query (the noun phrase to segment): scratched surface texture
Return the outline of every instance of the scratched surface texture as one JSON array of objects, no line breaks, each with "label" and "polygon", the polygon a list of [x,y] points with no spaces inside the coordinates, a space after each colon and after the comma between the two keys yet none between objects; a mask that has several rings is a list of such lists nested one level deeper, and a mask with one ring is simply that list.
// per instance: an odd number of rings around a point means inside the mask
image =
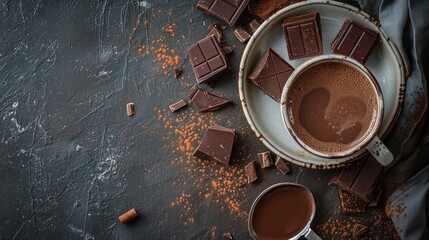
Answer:
[{"label": "scratched surface texture", "polygon": [[[317,212],[312,227],[326,239],[342,239],[351,237],[351,227],[356,221],[370,226],[369,238],[378,239],[395,238],[395,233],[381,206],[363,214],[348,216],[340,213],[337,189],[326,184],[334,172],[303,169],[294,165],[290,174],[282,175],[274,168],[259,171],[261,181],[255,184],[239,186],[244,177],[242,170],[247,163],[258,158],[256,153],[267,150],[256,138],[248,126],[239,104],[237,85],[237,69],[244,45],[236,40],[230,26],[224,31],[228,44],[237,46],[229,60],[232,72],[219,79],[210,92],[234,99],[234,104],[213,113],[199,114],[192,105],[176,113],[170,113],[167,106],[181,98],[187,99],[188,92],[195,80],[185,52],[187,47],[207,34],[209,24],[216,22],[227,25],[195,9],[195,1],[139,1],[135,0],[99,1],[77,1],[19,0],[0,1],[0,239],[221,239],[224,232],[231,232],[236,239],[248,239],[247,226],[247,213],[254,198],[264,189],[274,183],[286,181],[298,182],[310,188],[316,198]],[[233,155],[234,160],[230,166],[224,167],[217,163],[195,159],[190,156],[207,126],[216,124],[236,128],[239,136]],[[143,215],[128,225],[119,224],[117,216],[133,207]],[[179,80],[172,77],[172,68],[183,64],[184,72]],[[134,101],[136,114],[132,118],[126,115],[125,104]]]}]

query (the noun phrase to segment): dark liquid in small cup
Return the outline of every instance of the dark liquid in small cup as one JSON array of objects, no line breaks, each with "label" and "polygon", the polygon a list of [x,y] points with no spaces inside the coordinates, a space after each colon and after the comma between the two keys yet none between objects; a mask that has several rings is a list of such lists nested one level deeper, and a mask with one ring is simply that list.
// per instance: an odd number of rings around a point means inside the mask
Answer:
[{"label": "dark liquid in small cup", "polygon": [[327,62],[311,67],[304,72],[295,80],[290,89],[290,93],[287,102],[288,116],[292,123],[292,127],[297,136],[306,144],[317,151],[325,153],[336,153],[348,150],[362,141],[366,135],[367,136],[374,126],[378,110],[378,104],[376,91],[371,84],[369,79],[358,70],[348,65],[338,62]]},{"label": "dark liquid in small cup", "polygon": [[311,217],[312,211],[312,196],[305,188],[293,185],[285,185],[272,189],[261,198],[255,207],[252,218],[252,228],[260,240],[276,240],[292,238],[302,231],[307,225]]}]

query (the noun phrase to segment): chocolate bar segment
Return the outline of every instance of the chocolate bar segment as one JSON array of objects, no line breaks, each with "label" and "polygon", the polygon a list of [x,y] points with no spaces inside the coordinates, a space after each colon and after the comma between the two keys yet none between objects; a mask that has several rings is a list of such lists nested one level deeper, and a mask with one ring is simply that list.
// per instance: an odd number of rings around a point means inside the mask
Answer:
[{"label": "chocolate bar segment", "polygon": [[353,213],[361,213],[366,212],[366,207],[367,203],[358,197],[348,192],[341,189],[339,189],[339,193],[340,205],[341,211],[346,214]]},{"label": "chocolate bar segment", "polygon": [[332,49],[334,53],[341,54],[348,56],[357,60],[362,63],[365,63],[369,56],[378,38],[378,32],[369,29],[359,25],[349,20],[346,20],[332,44]]},{"label": "chocolate bar segment", "polygon": [[284,21],[282,25],[286,41],[287,48],[288,54],[290,60],[320,55],[323,54],[323,48],[321,35],[320,20],[319,14],[316,12],[312,12],[312,13],[295,17],[287,18]]},{"label": "chocolate bar segment", "polygon": [[368,227],[359,223],[356,223],[353,227],[352,233],[354,238],[357,238],[361,236],[367,232],[368,231]]},{"label": "chocolate bar segment", "polygon": [[240,42],[245,43],[251,38],[251,35],[244,29],[240,26],[239,26],[235,29],[234,34]]},{"label": "chocolate bar segment", "polygon": [[271,157],[271,153],[269,151],[265,151],[267,152],[258,153],[258,157],[262,168],[265,168],[269,167],[273,165],[273,161]]},{"label": "chocolate bar segment", "polygon": [[284,161],[286,160],[283,160],[280,156],[276,156],[275,161],[275,165],[280,172],[284,175],[290,171],[290,169],[288,165],[289,164]]},{"label": "chocolate bar segment", "polygon": [[195,44],[191,46],[187,49],[189,58],[197,81],[199,83],[204,83],[212,81],[216,79],[227,71],[228,71],[228,64],[225,56],[219,45],[219,44],[214,35],[209,35],[209,36],[199,41]]},{"label": "chocolate bar segment", "polygon": [[209,126],[204,136],[199,145],[193,154],[195,156],[201,159],[215,160],[224,164],[228,165],[230,160],[234,142],[236,137],[235,129],[232,129],[220,126]]},{"label": "chocolate bar segment", "polygon": [[232,26],[234,26],[237,21],[244,10],[247,6],[250,0],[199,0],[197,4],[197,8],[203,11],[207,14],[211,15],[220,19]]},{"label": "chocolate bar segment", "polygon": [[368,157],[341,169],[333,176],[328,185],[335,185],[342,189],[354,194],[363,200],[368,203],[375,202],[376,195],[378,188],[378,181],[382,173],[383,167],[374,157],[370,156]]},{"label": "chocolate bar segment", "polygon": [[194,85],[189,95],[190,101],[191,102],[195,105],[200,112],[210,111],[214,111],[227,105],[231,103],[232,103],[232,101],[228,99],[215,95],[205,91],[203,91]]},{"label": "chocolate bar segment", "polygon": [[256,31],[260,26],[261,24],[255,19],[253,19],[249,24],[249,28],[251,29],[252,33],[256,32]]},{"label": "chocolate bar segment", "polygon": [[257,180],[258,178],[256,170],[256,163],[254,160],[247,165],[245,167],[245,173],[247,177],[247,183],[249,184]]},{"label": "chocolate bar segment", "polygon": [[280,102],[282,91],[287,80],[294,70],[295,69],[291,66],[274,51],[270,48],[268,48],[260,60],[250,76],[248,78],[257,86],[263,91],[275,100]]},{"label": "chocolate bar segment", "polygon": [[188,104],[182,99],[170,105],[169,107],[172,112],[175,112],[182,108],[186,106]]}]

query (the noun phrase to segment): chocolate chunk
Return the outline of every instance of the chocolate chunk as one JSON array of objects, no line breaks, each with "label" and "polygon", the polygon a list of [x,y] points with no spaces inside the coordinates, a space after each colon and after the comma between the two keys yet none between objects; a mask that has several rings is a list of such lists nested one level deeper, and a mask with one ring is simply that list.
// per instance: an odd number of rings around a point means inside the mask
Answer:
[{"label": "chocolate chunk", "polygon": [[197,86],[193,86],[189,95],[190,101],[191,102],[195,105],[200,112],[209,111],[214,111],[227,105],[231,103],[232,101],[228,99],[215,95],[205,91],[200,90]]},{"label": "chocolate chunk", "polygon": [[230,46],[225,45],[225,46],[222,47],[222,50],[225,55],[229,55],[233,53],[233,50],[234,48]]},{"label": "chocolate chunk", "polygon": [[197,81],[199,83],[203,83],[211,81],[216,79],[227,71],[228,71],[228,64],[226,58],[219,45],[219,44],[214,35],[210,35],[191,46],[187,49],[189,58]]},{"label": "chocolate chunk", "polygon": [[234,26],[240,16],[244,10],[247,6],[250,0],[199,0],[197,4],[197,8],[203,11],[207,14],[211,15],[220,19],[232,26]]},{"label": "chocolate chunk", "polygon": [[359,25],[349,20],[346,20],[343,25],[338,34],[332,43],[332,49],[334,53],[342,54],[353,58],[357,60],[362,63],[365,63],[373,48],[378,38],[378,32],[369,29]]},{"label": "chocolate chunk", "polygon": [[240,42],[244,43],[248,41],[251,37],[251,35],[244,29],[240,26],[239,26],[235,29],[234,34]]},{"label": "chocolate chunk", "polygon": [[135,112],[134,111],[134,103],[127,103],[126,107],[126,111],[128,116],[133,116]]},{"label": "chocolate chunk", "polygon": [[245,171],[247,178],[247,183],[249,184],[257,180],[258,178],[256,170],[256,163],[257,162],[253,161],[251,162],[245,166]]},{"label": "chocolate chunk", "polygon": [[220,25],[216,23],[214,23],[210,25],[209,26],[210,31],[208,35],[206,36],[214,35],[219,44],[222,46],[222,44],[225,44],[225,38],[223,36],[222,30]]},{"label": "chocolate chunk", "polygon": [[181,73],[182,73],[183,69],[175,67],[174,70],[174,77],[177,79]]},{"label": "chocolate chunk", "polygon": [[280,102],[282,91],[287,80],[294,70],[295,69],[291,66],[274,51],[269,47],[259,61],[252,73],[248,78],[257,86],[276,101]]},{"label": "chocolate chunk", "polygon": [[261,24],[255,19],[253,20],[249,23],[249,28],[251,29],[252,33],[256,32],[256,31],[260,26]]},{"label": "chocolate chunk", "polygon": [[131,209],[125,213],[120,216],[119,217],[119,221],[124,224],[129,222],[133,220],[139,216],[139,214],[135,208],[133,208]]},{"label": "chocolate chunk", "polygon": [[224,233],[223,236],[224,238],[232,240],[233,238],[233,237],[231,233]]},{"label": "chocolate chunk", "polygon": [[351,213],[361,213],[366,212],[366,207],[367,203],[351,193],[348,192],[343,190],[339,189],[340,207],[342,212],[346,214]]},{"label": "chocolate chunk", "polygon": [[234,142],[236,138],[236,134],[234,129],[232,129],[220,126],[209,126],[204,136],[199,145],[193,154],[195,156],[201,159],[214,160],[218,161],[228,166],[230,159]]},{"label": "chocolate chunk", "polygon": [[383,167],[374,157],[370,156],[357,162],[349,165],[337,171],[331,179],[328,185],[336,185],[340,188],[352,193],[368,203],[374,202],[375,196],[375,192],[378,188],[377,184],[380,177],[382,173]]},{"label": "chocolate chunk", "polygon": [[319,14],[316,12],[312,12],[312,13],[296,17],[286,18],[282,25],[286,41],[287,48],[289,57],[290,60],[320,55],[323,54],[323,48],[321,35],[320,20]]},{"label": "chocolate chunk", "polygon": [[275,165],[280,172],[284,175],[290,171],[290,169],[288,165],[288,163],[284,162],[286,161],[279,156],[276,156],[275,161]]},{"label": "chocolate chunk", "polygon": [[262,168],[266,168],[271,166],[273,165],[273,161],[271,157],[271,153],[268,151],[266,152],[258,153],[258,157]]},{"label": "chocolate chunk", "polygon": [[361,236],[368,231],[368,227],[364,225],[357,223],[353,226],[352,234],[353,232],[353,237],[356,238],[360,236]]},{"label": "chocolate chunk", "polygon": [[170,110],[173,112],[177,111],[182,108],[186,106],[188,104],[182,99],[180,100],[179,101],[174,103],[169,106]]}]

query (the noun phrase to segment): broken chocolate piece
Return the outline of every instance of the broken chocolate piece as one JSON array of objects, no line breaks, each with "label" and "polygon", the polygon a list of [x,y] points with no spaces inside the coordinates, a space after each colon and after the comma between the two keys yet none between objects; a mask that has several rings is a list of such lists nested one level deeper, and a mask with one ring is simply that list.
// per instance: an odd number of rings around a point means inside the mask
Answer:
[{"label": "broken chocolate piece", "polygon": [[239,26],[235,29],[234,34],[240,42],[245,43],[251,38],[251,35],[244,29],[240,26]]},{"label": "broken chocolate piece", "polygon": [[256,170],[256,163],[257,162],[253,161],[251,162],[245,166],[245,171],[247,178],[247,183],[249,184],[257,180],[258,178]]},{"label": "broken chocolate piece", "polygon": [[221,49],[219,44],[214,35],[211,35],[199,41],[195,44],[191,46],[187,49],[189,58],[197,81],[199,83],[203,83],[211,81],[216,79],[227,71],[228,71],[228,64],[225,55]]},{"label": "broken chocolate piece", "polygon": [[342,54],[353,58],[362,63],[365,63],[373,48],[378,38],[378,32],[369,29],[359,25],[349,20],[346,20],[332,44],[332,49],[334,53]]},{"label": "broken chocolate piece", "polygon": [[235,1],[227,0],[199,0],[197,4],[197,8],[205,12],[206,14],[211,15],[220,19],[232,26],[234,26],[240,16],[244,10],[247,6],[250,0],[233,0]]},{"label": "broken chocolate piece", "polygon": [[353,237],[356,238],[362,235],[368,231],[368,227],[359,223],[356,223],[353,227],[352,234],[353,232]]},{"label": "broken chocolate piece", "polygon": [[290,60],[320,55],[323,54],[323,48],[321,35],[320,20],[319,14],[316,12],[312,12],[312,13],[295,17],[287,18],[284,21],[282,25],[286,41],[287,48],[289,57]]},{"label": "broken chocolate piece", "polygon": [[367,203],[351,193],[348,192],[341,189],[339,189],[339,193],[340,205],[341,211],[346,214],[353,213],[361,213],[366,212],[366,207]]},{"label": "broken chocolate piece", "polygon": [[181,73],[182,73],[183,69],[175,67],[174,70],[174,77],[177,79]]},{"label": "broken chocolate piece", "polygon": [[271,166],[273,165],[273,161],[271,157],[271,153],[268,151],[266,152],[258,153],[258,157],[262,168],[266,168]]},{"label": "broken chocolate piece", "polygon": [[201,159],[214,160],[218,161],[228,166],[230,160],[234,142],[236,137],[235,129],[232,129],[220,126],[209,126],[203,138],[193,154],[195,156]]},{"label": "broken chocolate piece", "polygon": [[207,35],[207,36],[214,35],[219,44],[222,46],[222,44],[225,44],[225,38],[223,36],[222,30],[220,26],[216,23],[212,23],[214,24],[209,25],[210,32]]},{"label": "broken chocolate piece", "polygon": [[180,100],[179,101],[174,103],[169,106],[170,110],[173,112],[177,111],[182,108],[186,106],[188,104],[182,99]]},{"label": "broken chocolate piece", "polygon": [[194,85],[189,95],[190,101],[191,102],[195,105],[200,112],[209,111],[214,111],[227,105],[231,103],[232,101],[228,99],[218,96],[202,90],[195,86]]},{"label": "broken chocolate piece", "polygon": [[259,61],[254,70],[248,78],[257,86],[276,101],[280,102],[282,91],[287,80],[294,70],[295,69],[291,66],[274,51],[269,47]]},{"label": "broken chocolate piece", "polygon": [[128,116],[133,116],[134,114],[134,103],[127,103],[126,107],[126,111]]},{"label": "broken chocolate piece", "polygon": [[288,165],[288,163],[284,162],[286,161],[279,156],[276,156],[275,161],[275,165],[280,172],[284,175],[290,171],[290,169]]},{"label": "broken chocolate piece", "polygon": [[253,20],[249,23],[249,28],[251,29],[252,33],[256,32],[256,31],[260,26],[261,24],[255,19]]},{"label": "broken chocolate piece", "polygon": [[223,236],[224,238],[232,240],[233,238],[233,237],[231,233],[224,233]]},{"label": "broken chocolate piece", "polygon": [[222,50],[225,55],[229,55],[232,54],[234,48],[233,48],[229,46],[226,45],[222,47]]},{"label": "broken chocolate piece", "polygon": [[139,214],[135,208],[133,208],[131,209],[125,213],[120,216],[119,217],[119,221],[124,224],[129,222],[138,217],[139,215]]},{"label": "broken chocolate piece", "polygon": [[378,188],[377,184],[380,177],[382,173],[383,167],[375,158],[370,155],[370,156],[360,160],[343,168],[338,170],[330,180],[329,185],[335,185],[342,189],[343,189],[356,195],[360,198],[368,203],[374,202],[374,198],[376,197],[374,193]]}]

